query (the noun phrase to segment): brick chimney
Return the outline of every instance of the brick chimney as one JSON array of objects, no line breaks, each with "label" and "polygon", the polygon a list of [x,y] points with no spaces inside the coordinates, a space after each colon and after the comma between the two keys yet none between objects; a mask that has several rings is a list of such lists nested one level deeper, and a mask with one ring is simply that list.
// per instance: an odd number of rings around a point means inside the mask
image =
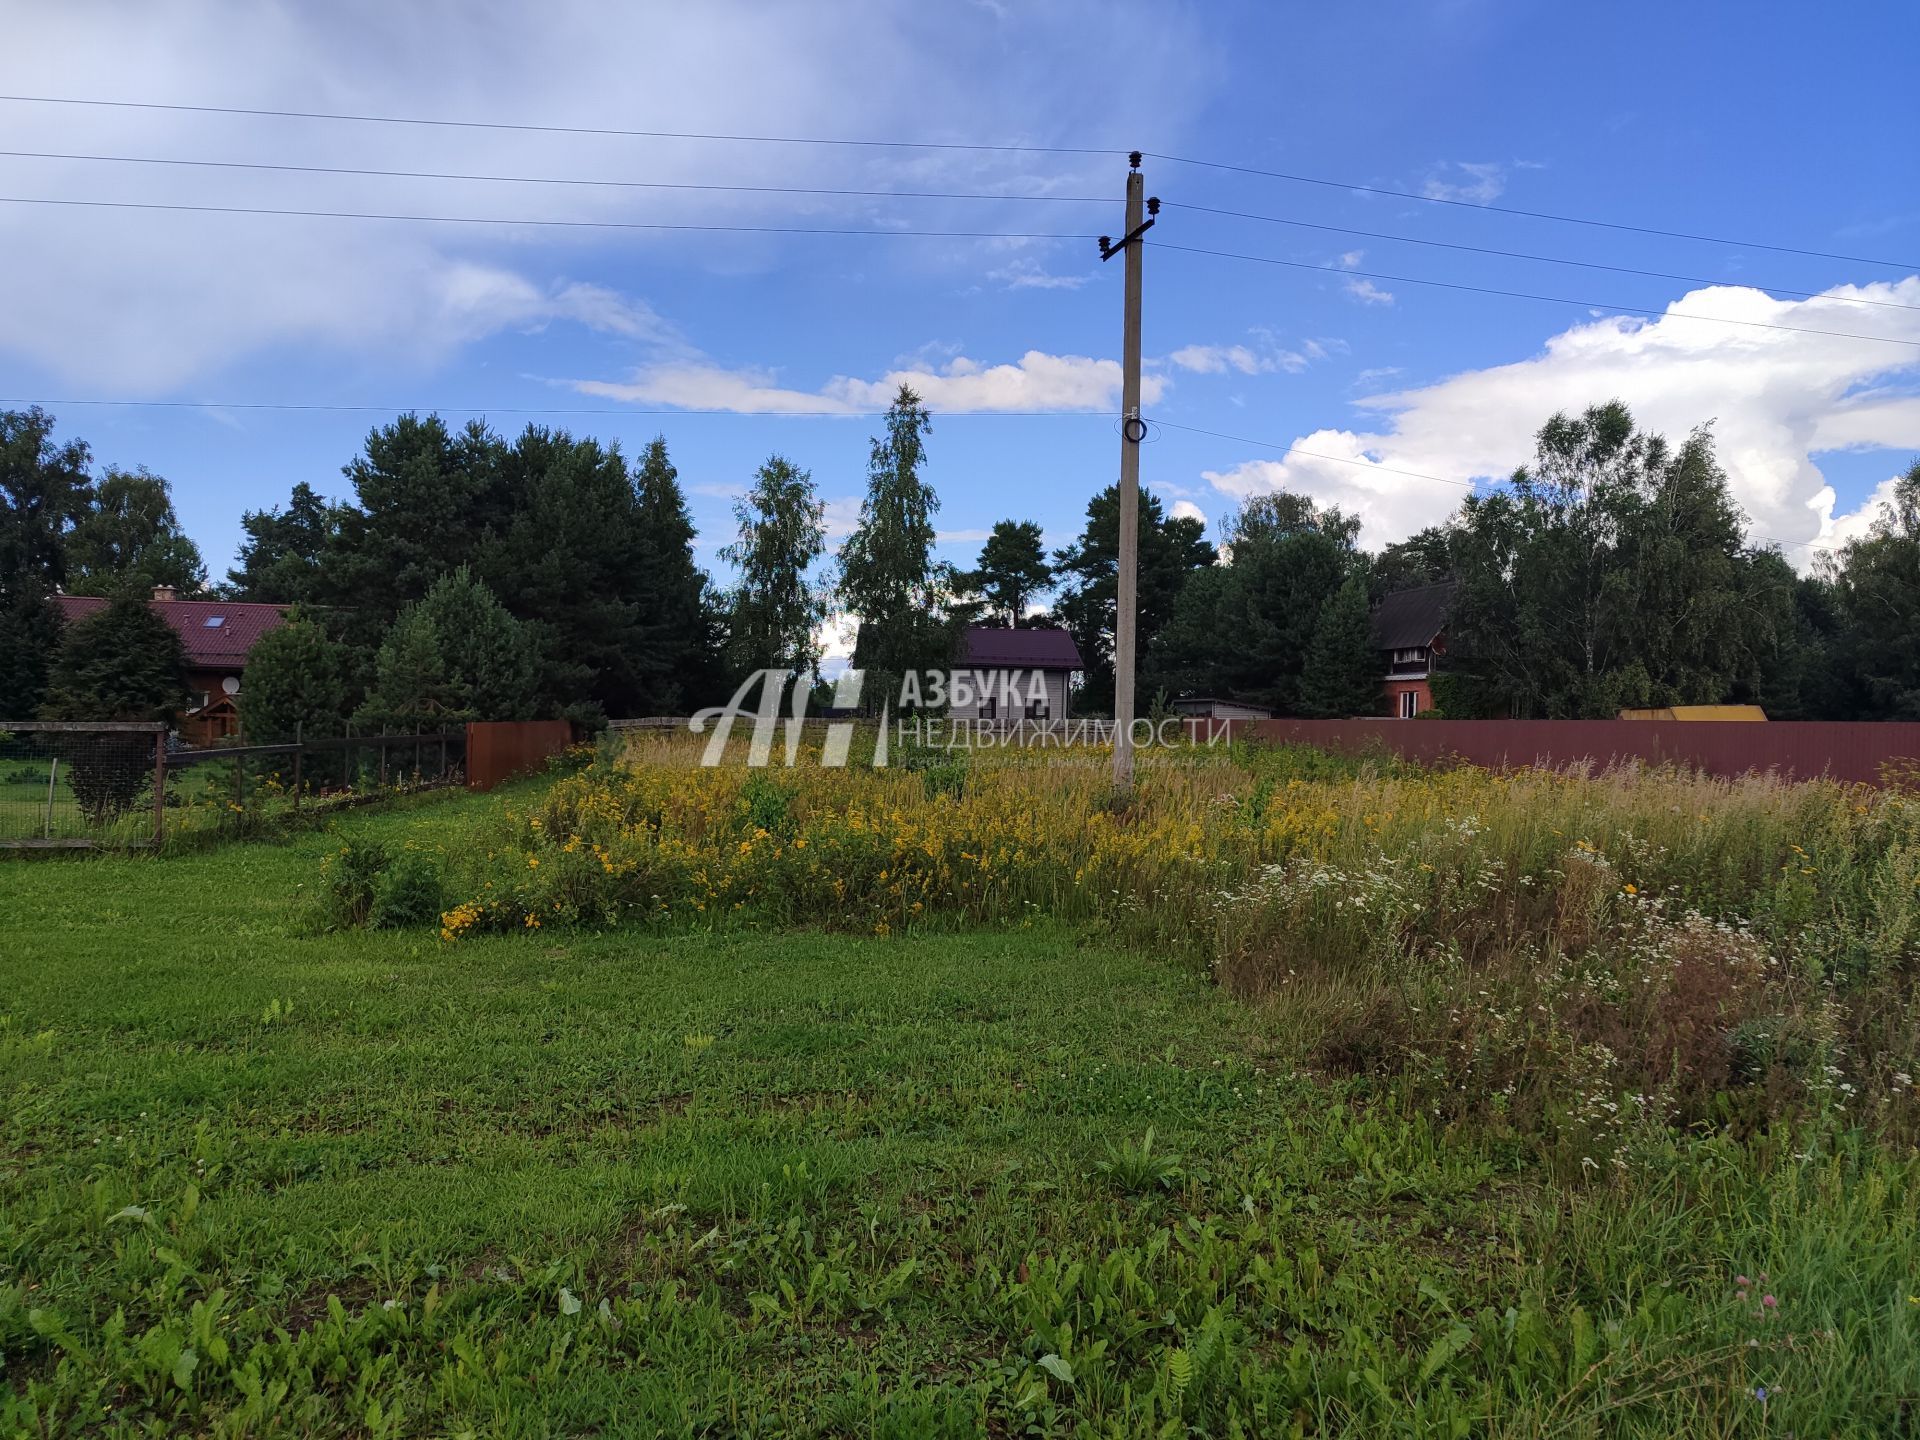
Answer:
[{"label": "brick chimney", "polygon": [[174,587],[169,585],[156,585],[153,589],[152,599],[157,602],[173,602],[176,598],[176,591]]}]

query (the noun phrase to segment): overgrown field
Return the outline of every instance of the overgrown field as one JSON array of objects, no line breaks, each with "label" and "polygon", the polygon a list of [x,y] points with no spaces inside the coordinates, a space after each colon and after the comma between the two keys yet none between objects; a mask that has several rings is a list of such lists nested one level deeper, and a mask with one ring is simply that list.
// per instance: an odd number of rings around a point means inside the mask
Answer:
[{"label": "overgrown field", "polygon": [[0,1433],[524,1434],[1902,1435],[1920,1428],[1920,1160],[1913,1151],[1920,803],[1896,793],[1674,777],[1431,774],[1280,752],[1153,754],[1131,807],[1108,806],[1098,755],[911,756],[891,770],[704,771],[685,745],[652,743],[506,794],[347,817],[334,832],[173,857],[0,865]]}]

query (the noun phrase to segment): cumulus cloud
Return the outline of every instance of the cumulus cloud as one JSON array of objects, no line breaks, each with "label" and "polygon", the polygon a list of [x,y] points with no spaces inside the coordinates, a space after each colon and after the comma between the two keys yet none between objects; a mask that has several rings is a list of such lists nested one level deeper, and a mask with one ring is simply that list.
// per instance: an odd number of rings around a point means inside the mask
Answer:
[{"label": "cumulus cloud", "polygon": [[1395,297],[1393,293],[1376,286],[1372,280],[1362,277],[1350,277],[1345,281],[1344,288],[1347,294],[1364,304],[1373,305],[1390,305],[1394,303]]},{"label": "cumulus cloud", "polygon": [[1177,519],[1186,518],[1198,520],[1203,526],[1209,523],[1208,515],[1197,505],[1190,500],[1180,499],[1174,504],[1169,513],[1171,518]]},{"label": "cumulus cloud", "polygon": [[[1814,457],[1834,450],[1920,450],[1920,351],[1897,345],[1777,330],[1739,329],[1686,319],[1674,311],[1826,330],[1849,330],[1920,343],[1920,310],[1868,309],[1843,302],[1846,296],[1920,307],[1920,276],[1899,281],[1840,287],[1810,301],[1777,300],[1749,287],[1719,286],[1685,295],[1654,321],[1609,317],[1582,323],[1550,338],[1541,353],[1510,364],[1460,374],[1429,386],[1366,397],[1355,402],[1372,426],[1319,429],[1292,442],[1303,454],[1251,459],[1202,474],[1217,491],[1237,498],[1279,487],[1301,490],[1362,516],[1366,543],[1378,545],[1444,519],[1456,508],[1466,484],[1504,476],[1531,456],[1533,432],[1556,410],[1577,411],[1615,397],[1629,404],[1641,426],[1678,438],[1709,420],[1735,497],[1750,512],[1753,534],[1796,545],[1829,545],[1859,531],[1874,513],[1873,499],[1844,513]],[[1804,566],[1813,552],[1789,547],[1788,557]]]},{"label": "cumulus cloud", "polygon": [[[911,386],[933,411],[951,413],[1023,413],[1079,409],[1117,409],[1123,375],[1118,361],[1029,351],[1016,362],[987,365],[960,355],[940,365],[926,364],[892,370],[873,380],[838,375],[812,391],[781,386],[771,371],[727,368],[704,361],[672,361],[640,367],[625,381],[576,380],[570,383],[579,393],[638,404],[757,413],[800,410],[833,413],[857,413],[888,408],[902,383]],[[1142,399],[1148,405],[1161,399],[1166,382],[1159,376],[1142,376]]]}]

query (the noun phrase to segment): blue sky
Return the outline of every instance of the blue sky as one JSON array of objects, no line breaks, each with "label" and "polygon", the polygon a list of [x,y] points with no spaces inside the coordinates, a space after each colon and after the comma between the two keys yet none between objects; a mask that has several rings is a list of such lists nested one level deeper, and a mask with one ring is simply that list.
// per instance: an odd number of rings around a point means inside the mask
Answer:
[{"label": "blue sky", "polygon": [[[1282,484],[1358,510],[1375,545],[1445,516],[1470,482],[1511,469],[1548,413],[1617,396],[1672,434],[1711,420],[1756,534],[1819,546],[1858,531],[1880,486],[1920,451],[1920,348],[1763,328],[1827,329],[1920,341],[1920,102],[1910,80],[1920,9],[1892,0],[1821,12],[1810,7],[1450,3],[1365,6],[948,3],[942,4],[48,6],[13,18],[0,91],[43,95],[611,128],[1142,149],[1470,202],[1448,207],[1150,159],[1147,188],[1168,202],[1154,239],[1297,262],[1295,269],[1154,249],[1147,254],[1148,415],[1165,422],[1144,454],[1144,483],[1217,523],[1247,495]],[[730,533],[729,496],[776,450],[812,470],[839,526],[857,509],[872,420],[742,413],[787,408],[867,410],[907,374],[942,413],[931,450],[948,558],[967,561],[994,520],[1036,518],[1061,542],[1117,468],[1118,265],[1101,266],[1091,241],[677,233],[5,205],[0,216],[11,294],[0,310],[0,400],[42,400],[105,461],[160,471],[217,575],[230,560],[242,509],[280,503],[297,480],[339,493],[341,466],[387,407],[483,408],[508,432],[527,422],[510,408],[603,411],[539,418],[625,447],[666,434],[710,553]],[[5,150],[631,181],[1114,197],[1103,203],[878,199],[399,179],[0,156],[0,195],[23,197],[614,221],[1009,232],[1117,233],[1125,163],[1119,157],[731,143],[280,119],[1,102]],[[1196,212],[1185,205],[1694,276],[1710,285],[1590,271]],[[1749,321],[1745,326],[1644,317],[1355,277],[1359,270]],[[1732,237],[1748,244],[1697,243],[1497,214],[1487,204]],[[92,407],[85,399],[373,406],[377,412]],[[1751,241],[1902,263],[1829,260],[1755,249]]]}]

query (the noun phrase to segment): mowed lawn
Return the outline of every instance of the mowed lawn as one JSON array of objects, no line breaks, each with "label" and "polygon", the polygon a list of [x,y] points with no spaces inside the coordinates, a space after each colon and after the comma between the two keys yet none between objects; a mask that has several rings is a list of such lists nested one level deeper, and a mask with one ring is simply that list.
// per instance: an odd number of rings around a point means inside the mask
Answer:
[{"label": "mowed lawn", "polygon": [[[1285,1014],[1235,1002],[1189,971],[1056,929],[862,940],[827,934],[547,932],[442,944],[431,932],[312,934],[297,902],[337,835],[171,856],[0,863],[0,1434],[483,1435],[823,1434],[1890,1435],[1920,1433],[1914,1159],[1849,1142],[1691,1140],[1627,1180],[1567,1188],[1474,1133],[1444,1132],[1385,1093],[1300,1072]],[[455,848],[486,800],[457,797],[341,821],[346,835]],[[1767,1273],[1743,1303],[1733,1277]]]}]

